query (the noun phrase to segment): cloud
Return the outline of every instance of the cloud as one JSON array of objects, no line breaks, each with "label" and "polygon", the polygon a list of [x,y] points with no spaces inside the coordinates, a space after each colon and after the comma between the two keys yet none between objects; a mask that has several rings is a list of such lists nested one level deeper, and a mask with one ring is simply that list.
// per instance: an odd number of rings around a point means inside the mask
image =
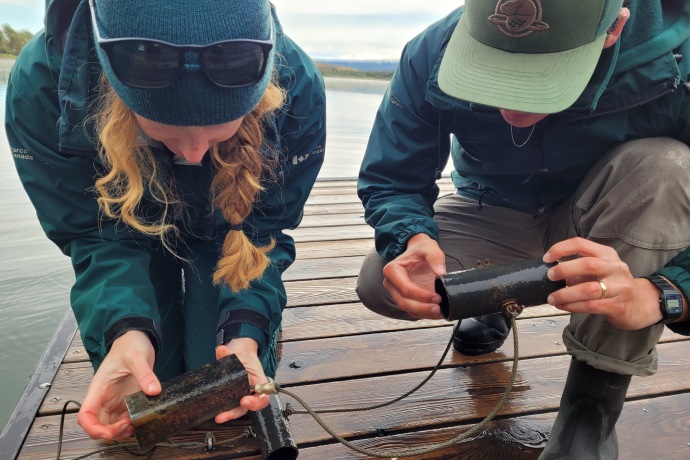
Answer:
[{"label": "cloud", "polygon": [[346,2],[329,3],[310,0],[274,0],[278,15],[286,33],[311,55],[317,58],[367,59],[398,59],[404,44],[432,23],[448,14],[462,3],[455,0],[434,0],[423,10],[419,10],[419,3],[406,0],[391,1],[387,0],[350,0]]},{"label": "cloud", "polygon": [[45,0],[0,0],[0,24],[8,24],[17,30],[21,30],[26,29],[33,33],[43,28],[43,22],[45,7]]},{"label": "cloud", "polygon": [[322,21],[320,16],[304,17],[293,24],[288,17],[283,21],[284,31],[313,57],[320,58],[365,59],[397,59],[405,43],[422,30],[424,26],[417,24],[409,24],[404,21],[396,22],[389,22],[383,24],[373,21],[368,21],[363,18],[359,24],[353,24],[342,21]]},{"label": "cloud", "polygon": [[273,0],[279,15],[289,10],[290,14],[323,15],[376,15],[380,14],[389,15],[428,13],[441,15],[461,5],[464,2],[457,0],[437,0],[426,2],[420,7],[420,1],[400,0],[349,0],[345,2],[325,2],[321,0]]},{"label": "cloud", "polygon": [[[344,2],[332,2],[321,0],[272,0],[286,33],[311,55],[318,58],[371,59],[397,59],[405,43],[431,23],[443,17],[462,4],[463,0],[431,0],[423,3],[418,0],[348,0]],[[0,24],[7,22],[15,29],[26,29],[34,33],[43,27],[45,0],[0,0]]]}]

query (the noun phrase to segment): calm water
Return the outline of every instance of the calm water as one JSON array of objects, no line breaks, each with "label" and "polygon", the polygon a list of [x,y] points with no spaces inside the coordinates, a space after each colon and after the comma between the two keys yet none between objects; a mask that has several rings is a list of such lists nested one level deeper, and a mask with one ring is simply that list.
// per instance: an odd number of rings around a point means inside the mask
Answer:
[{"label": "calm water", "polygon": [[[8,69],[12,62],[0,60],[0,166],[0,273],[0,395],[0,428],[4,426],[30,378],[55,329],[67,310],[69,303],[69,290],[73,280],[73,273],[68,259],[44,236],[31,205],[19,181],[13,164],[4,130],[4,111]],[[328,113],[327,118],[329,136],[324,166],[321,172],[321,178],[356,177],[376,109],[388,82],[329,78],[327,82]]]}]

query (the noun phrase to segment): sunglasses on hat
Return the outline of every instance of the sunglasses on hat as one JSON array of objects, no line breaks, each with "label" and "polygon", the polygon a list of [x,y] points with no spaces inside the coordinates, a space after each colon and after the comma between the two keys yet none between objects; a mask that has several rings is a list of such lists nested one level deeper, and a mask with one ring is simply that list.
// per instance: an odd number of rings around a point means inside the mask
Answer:
[{"label": "sunglasses on hat", "polygon": [[169,86],[182,68],[193,70],[200,67],[209,79],[218,86],[225,88],[239,88],[253,85],[261,81],[266,71],[270,51],[273,47],[273,21],[271,21],[269,40],[236,39],[215,42],[207,45],[178,45],[154,39],[129,37],[125,38],[103,38],[99,32],[94,4],[94,0],[89,0],[92,23],[98,44],[106,54],[115,75],[122,83],[133,88],[148,89],[157,89]]}]

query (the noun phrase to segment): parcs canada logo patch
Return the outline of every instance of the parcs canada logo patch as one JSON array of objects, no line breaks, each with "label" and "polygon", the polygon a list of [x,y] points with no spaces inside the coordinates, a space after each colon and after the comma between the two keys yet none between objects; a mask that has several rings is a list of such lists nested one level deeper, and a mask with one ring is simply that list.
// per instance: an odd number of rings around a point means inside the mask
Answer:
[{"label": "parcs canada logo patch", "polygon": [[513,38],[520,38],[531,34],[536,31],[541,31],[548,30],[549,26],[546,22],[542,21],[542,6],[540,0],[500,0],[496,6],[495,13],[488,18],[489,22],[493,24],[504,34]]}]

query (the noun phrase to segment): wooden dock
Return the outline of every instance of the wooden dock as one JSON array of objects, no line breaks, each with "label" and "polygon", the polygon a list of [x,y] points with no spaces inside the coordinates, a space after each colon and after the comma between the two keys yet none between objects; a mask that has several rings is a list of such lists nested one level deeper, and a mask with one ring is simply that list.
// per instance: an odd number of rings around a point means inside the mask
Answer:
[{"label": "wooden dock", "polygon": [[[385,402],[414,388],[435,366],[450,339],[452,324],[440,321],[405,322],[386,319],[371,313],[359,303],[354,288],[360,264],[373,243],[373,230],[365,224],[353,180],[318,181],[307,204],[302,225],[291,233],[297,242],[298,260],[284,275],[288,299],[279,351],[278,382],[317,409],[365,406]],[[362,447],[403,451],[450,439],[482,420],[496,406],[510,377],[513,346],[510,339],[497,352],[473,358],[450,352],[437,374],[417,393],[388,407],[365,412],[323,415],[324,420],[345,438]],[[520,363],[512,395],[493,422],[470,440],[414,459],[537,459],[547,439],[557,411],[570,359],[560,339],[569,316],[549,306],[527,308],[518,319]],[[645,378],[633,378],[618,430],[622,459],[690,459],[690,341],[666,330],[658,347],[660,362],[658,374]],[[0,458],[11,459],[8,442],[17,442],[18,460],[56,459],[61,413],[66,400],[82,401],[93,372],[72,321],[68,316],[45,355],[1,439]],[[368,459],[333,440],[309,415],[292,414],[289,421],[303,460]],[[229,447],[221,447],[209,453],[201,449],[156,448],[148,459],[261,459],[255,438],[241,437]],[[89,439],[76,423],[76,406],[67,406],[61,458],[71,459],[109,445]],[[206,432],[213,431],[218,441],[242,435],[248,422],[240,420],[223,427],[210,423],[172,439],[177,442],[204,441]],[[120,448],[86,458],[118,460],[138,458]],[[452,192],[450,181],[444,178],[440,184],[443,192]],[[302,409],[286,395],[280,398],[297,409]]]}]

